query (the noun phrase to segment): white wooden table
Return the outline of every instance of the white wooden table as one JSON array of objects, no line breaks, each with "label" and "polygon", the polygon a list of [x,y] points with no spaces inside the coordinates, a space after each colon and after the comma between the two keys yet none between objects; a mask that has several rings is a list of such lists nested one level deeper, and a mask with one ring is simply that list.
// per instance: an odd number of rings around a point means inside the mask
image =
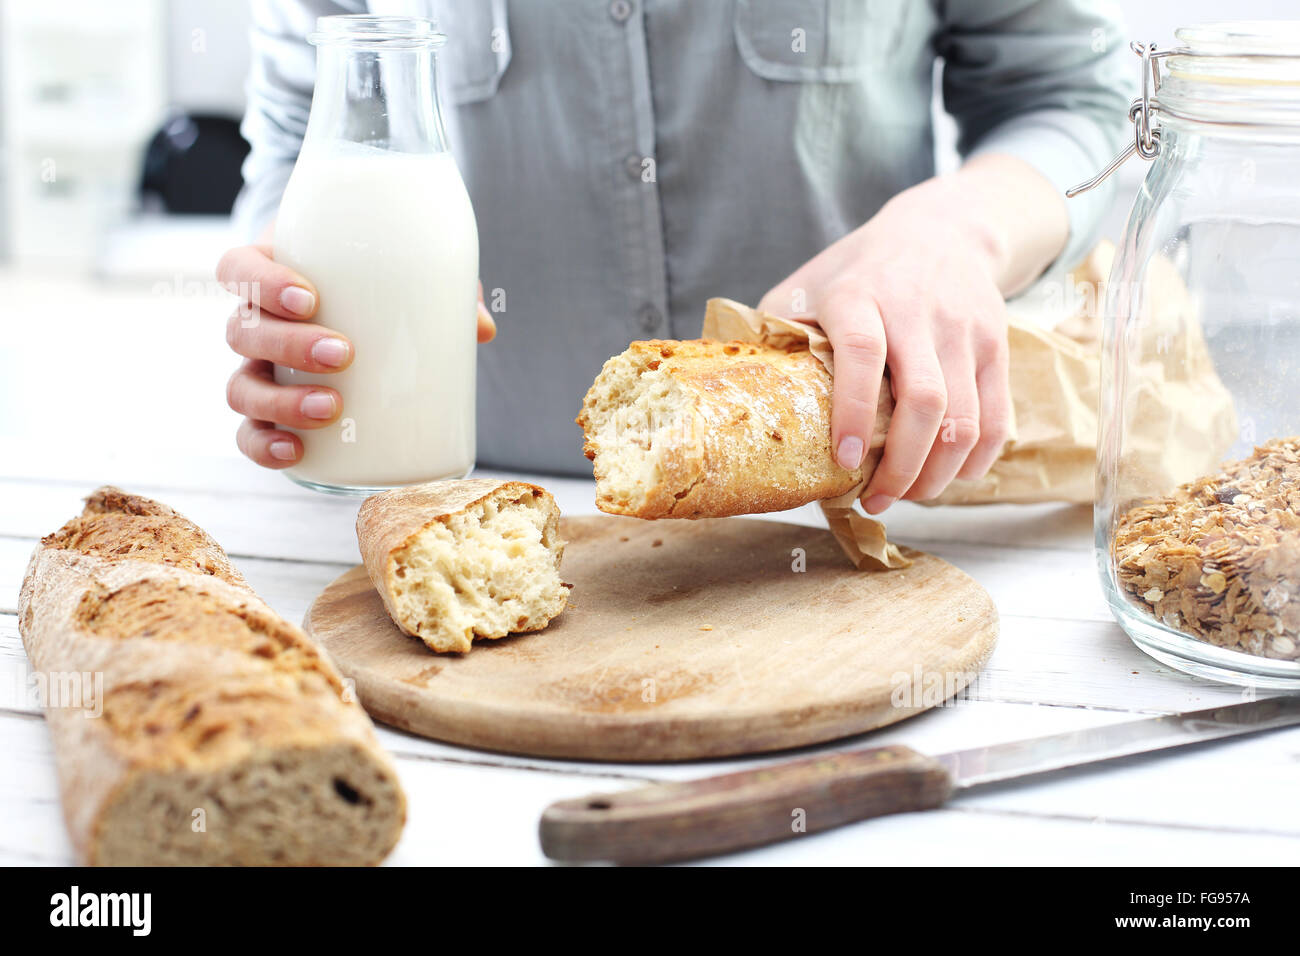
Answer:
[{"label": "white wooden table", "polygon": [[[358,559],[353,530],[357,502],[315,495],[240,460],[233,451],[234,416],[222,404],[223,385],[232,363],[222,339],[225,309],[222,294],[184,285],[99,286],[61,279],[0,274],[0,657],[0,864],[66,864],[74,861],[61,819],[50,739],[27,685],[27,668],[14,613],[21,574],[36,539],[79,511],[81,497],[105,481],[161,499],[197,521],[222,543],[259,593],[285,617],[298,621],[318,591]],[[1300,824],[1294,804],[1300,785],[1299,728],[972,794],[939,811],[880,819],[715,861],[733,864],[1291,864],[1300,854]],[[891,537],[939,555],[969,573],[992,594],[1002,615],[999,646],[971,698],[825,750],[896,741],[932,753],[1241,700],[1244,691],[1173,673],[1137,651],[1110,618],[1101,598],[1092,559],[1090,510],[1060,506],[930,509],[903,503],[888,514]],[[598,764],[504,756],[438,743],[380,727],[380,741],[394,754],[410,800],[409,822],[391,864],[543,864],[535,832],[540,812],[553,800],[655,780],[685,779],[780,759],[781,755],[678,765]],[[594,513],[591,481],[531,476],[554,492],[565,514]],[[777,518],[819,524],[819,514],[809,507]]]}]

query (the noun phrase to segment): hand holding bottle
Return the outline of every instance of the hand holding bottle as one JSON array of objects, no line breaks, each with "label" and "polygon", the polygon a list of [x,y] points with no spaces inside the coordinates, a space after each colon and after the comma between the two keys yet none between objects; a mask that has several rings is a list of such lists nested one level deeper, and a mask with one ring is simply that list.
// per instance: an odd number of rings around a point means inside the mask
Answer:
[{"label": "hand holding bottle", "polygon": [[[289,467],[300,461],[303,451],[300,437],[280,426],[310,430],[337,422],[343,411],[343,398],[334,387],[276,384],[272,368],[277,365],[308,372],[329,373],[347,369],[354,357],[354,346],[347,338],[311,321],[319,306],[318,292],[309,280],[273,259],[269,241],[231,249],[221,258],[216,275],[225,286],[245,299],[227,321],[227,341],[232,350],[245,359],[227,383],[227,403],[245,417],[235,437],[240,451],[257,464],[274,469]],[[486,343],[495,336],[495,324],[483,302],[480,282],[477,315],[477,342]]]}]

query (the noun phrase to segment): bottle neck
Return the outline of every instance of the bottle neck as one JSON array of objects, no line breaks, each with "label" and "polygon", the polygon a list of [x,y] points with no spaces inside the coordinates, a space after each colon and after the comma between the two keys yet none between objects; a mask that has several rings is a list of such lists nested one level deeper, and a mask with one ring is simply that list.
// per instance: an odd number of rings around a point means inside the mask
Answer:
[{"label": "bottle neck", "polygon": [[436,55],[431,48],[382,49],[359,48],[340,42],[318,45],[316,77],[305,147],[335,143],[354,143],[397,152],[431,153],[447,151],[436,85]]}]

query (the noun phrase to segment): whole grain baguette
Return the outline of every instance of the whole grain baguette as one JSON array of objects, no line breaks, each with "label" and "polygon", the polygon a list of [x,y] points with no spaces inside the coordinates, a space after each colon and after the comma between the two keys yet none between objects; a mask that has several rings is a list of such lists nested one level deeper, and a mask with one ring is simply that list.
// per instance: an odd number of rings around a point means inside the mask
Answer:
[{"label": "whole grain baguette", "polygon": [[544,629],[566,606],[568,590],[558,576],[564,545],[559,534],[559,510],[552,496],[543,488],[521,481],[470,479],[436,482],[400,488],[372,496],[363,503],[357,518],[358,540],[367,571],[391,618],[405,634],[421,639],[430,649],[441,652],[469,652],[475,639],[492,639]]},{"label": "whole grain baguette", "polygon": [[[654,340],[638,342],[607,361],[586,396],[577,423],[584,429],[584,452],[593,462],[600,511],[643,518],[684,518],[717,517],[784,510],[849,492],[872,470],[883,452],[883,428],[878,426],[859,470],[845,470],[835,462],[830,445],[831,375],[806,348],[785,349],[740,342]],[[876,423],[886,420],[893,407],[887,385],[882,385]]]},{"label": "whole grain baguette", "polygon": [[405,800],[392,764],[375,740],[372,726],[327,658],[297,627],[280,618],[250,590],[216,542],[194,524],[159,503],[105,488],[92,495],[83,514],[43,540],[32,556],[19,598],[20,629],[53,736],[63,807],[73,844],[85,862],[94,865],[297,864],[375,864],[395,845],[405,820]]}]

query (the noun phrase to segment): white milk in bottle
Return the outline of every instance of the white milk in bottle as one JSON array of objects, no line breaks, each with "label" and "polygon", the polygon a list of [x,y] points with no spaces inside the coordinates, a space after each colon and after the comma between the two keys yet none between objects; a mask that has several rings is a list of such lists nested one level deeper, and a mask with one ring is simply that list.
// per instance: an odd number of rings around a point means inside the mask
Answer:
[{"label": "white milk in bottle", "polygon": [[403,484],[463,476],[473,468],[475,452],[475,369],[478,248],[476,224],[468,193],[443,137],[434,81],[433,50],[443,41],[431,21],[411,17],[322,17],[311,39],[318,47],[317,83],[305,142],[283,198],[275,226],[274,257],[309,278],[320,295],[315,322],[349,337],[355,348],[355,361],[343,372],[315,375],[277,366],[275,377],[282,384],[322,384],[338,389],[344,402],[341,420],[324,428],[295,430],[305,446],[303,460],[287,473],[298,482],[325,492],[364,493]]}]

